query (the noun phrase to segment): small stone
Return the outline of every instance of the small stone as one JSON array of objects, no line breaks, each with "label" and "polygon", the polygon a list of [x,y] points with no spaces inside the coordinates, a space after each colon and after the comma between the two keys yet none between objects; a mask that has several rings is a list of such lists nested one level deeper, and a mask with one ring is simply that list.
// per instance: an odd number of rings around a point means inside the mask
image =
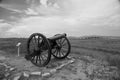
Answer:
[{"label": "small stone", "polygon": [[19,80],[20,76],[16,76],[16,78],[15,76],[13,80]]},{"label": "small stone", "polygon": [[64,66],[66,65],[64,64],[61,65],[55,69],[60,69]]},{"label": "small stone", "polygon": [[75,60],[71,60],[70,63],[73,63],[74,61]]},{"label": "small stone", "polygon": [[66,57],[69,59],[71,59],[71,57],[69,56]]},{"label": "small stone", "polygon": [[10,72],[11,71],[15,70],[15,68],[10,68]]},{"label": "small stone", "polygon": [[63,64],[59,67],[61,68],[65,66],[65,64]]},{"label": "small stone", "polygon": [[29,77],[29,74],[28,74],[24,72],[23,73],[24,78],[25,77]]},{"label": "small stone", "polygon": [[50,73],[46,73],[42,74],[42,77],[45,77],[50,76]]},{"label": "small stone", "polygon": [[6,77],[10,75],[10,73],[6,73],[5,76]]},{"label": "small stone", "polygon": [[33,73],[29,73],[32,75],[41,75],[41,72],[31,72]]},{"label": "small stone", "polygon": [[50,69],[50,73],[55,73],[56,71],[56,69],[52,69],[51,71]]},{"label": "small stone", "polygon": [[24,74],[22,74],[19,79],[20,80],[28,80],[28,77],[24,76]]}]

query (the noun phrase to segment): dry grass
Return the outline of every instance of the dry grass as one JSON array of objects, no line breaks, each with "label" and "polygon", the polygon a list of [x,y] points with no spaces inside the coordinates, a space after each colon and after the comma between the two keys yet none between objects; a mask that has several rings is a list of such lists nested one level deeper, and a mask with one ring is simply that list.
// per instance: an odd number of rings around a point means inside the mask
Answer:
[{"label": "dry grass", "polygon": [[21,48],[21,50],[20,50],[22,54],[26,53],[26,45],[27,39],[23,38],[1,38],[0,41],[0,50],[4,51],[10,54],[17,54],[17,49],[16,45],[19,41],[20,42],[22,43]]},{"label": "dry grass", "polygon": [[[120,39],[115,39],[101,38],[97,38],[99,37],[95,38],[82,39],[76,38],[69,38],[69,39],[71,43],[72,49],[72,53],[74,54],[87,55],[97,58],[108,61],[111,64],[109,65],[116,66],[120,69]],[[12,53],[12,55],[17,53],[17,50],[16,45],[19,41],[20,42],[22,43],[21,48],[21,54],[26,54],[26,45],[27,39],[25,38],[1,38],[0,41],[0,50],[4,51],[10,54],[11,55]],[[86,52],[84,52],[80,49],[86,49]],[[94,52],[90,52],[90,50],[92,51]]]},{"label": "dry grass", "polygon": [[[117,66],[119,69],[120,71],[120,39],[116,39],[102,38],[97,38],[83,39],[76,39],[78,38],[74,39],[70,38],[70,41],[73,49],[72,51],[73,53],[77,53],[78,55],[78,53],[82,55],[88,55],[93,57],[96,58],[108,61],[111,66]],[[82,52],[81,49],[86,49],[86,51],[87,52]],[[96,51],[95,53],[93,52],[88,52],[87,50]]]},{"label": "dry grass", "polygon": [[72,47],[81,48],[89,49],[94,50],[106,52],[111,53],[117,54],[118,53],[119,55],[120,51],[120,39],[113,39],[103,38],[99,38],[97,39],[71,39]]}]

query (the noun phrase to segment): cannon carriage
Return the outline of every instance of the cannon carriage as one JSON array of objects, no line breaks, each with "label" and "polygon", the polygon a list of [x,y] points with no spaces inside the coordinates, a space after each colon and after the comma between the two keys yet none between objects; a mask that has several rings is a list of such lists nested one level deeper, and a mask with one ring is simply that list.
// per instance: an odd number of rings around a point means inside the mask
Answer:
[{"label": "cannon carriage", "polygon": [[34,33],[28,38],[27,45],[27,54],[25,56],[26,59],[31,61],[34,65],[41,67],[42,67],[48,64],[51,58],[51,54],[52,55],[56,58],[58,59],[62,59],[66,58],[69,54],[71,49],[71,46],[69,40],[68,41],[67,36],[64,32],[64,34],[56,34],[55,36],[48,38],[46,38],[43,34],[39,33]]}]

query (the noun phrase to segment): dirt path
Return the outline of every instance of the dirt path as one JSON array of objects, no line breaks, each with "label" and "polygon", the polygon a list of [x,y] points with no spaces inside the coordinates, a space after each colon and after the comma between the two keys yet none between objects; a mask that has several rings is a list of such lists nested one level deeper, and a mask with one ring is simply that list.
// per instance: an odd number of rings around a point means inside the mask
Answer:
[{"label": "dirt path", "polygon": [[[40,68],[38,67],[37,67],[30,62],[25,60],[23,57],[12,56],[8,56],[6,55],[2,52],[0,52],[0,61],[2,61],[7,64],[10,65],[16,69],[11,72],[12,76],[8,77],[9,78],[12,80],[115,80],[115,79],[117,80],[119,76],[117,72],[117,68],[113,66],[108,66],[110,65],[106,62],[102,60],[97,59],[89,56],[81,56],[81,54],[89,54],[87,53],[93,54],[97,53],[102,54],[103,52],[94,51],[92,50],[81,49],[77,49],[75,50],[80,52],[80,54],[75,53],[70,55],[73,58],[68,58],[61,60],[57,60],[53,58],[52,59],[49,64],[45,67]],[[31,74],[31,73],[35,73],[36,74]],[[62,68],[59,68],[60,67]],[[47,74],[44,74],[45,73]]]}]

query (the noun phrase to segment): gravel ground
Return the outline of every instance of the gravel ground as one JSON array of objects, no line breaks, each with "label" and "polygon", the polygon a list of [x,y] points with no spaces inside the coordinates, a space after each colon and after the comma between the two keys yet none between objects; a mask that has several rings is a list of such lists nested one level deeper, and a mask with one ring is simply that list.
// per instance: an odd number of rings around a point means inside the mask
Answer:
[{"label": "gravel ground", "polygon": [[109,66],[109,63],[106,62],[98,59],[93,58],[89,56],[81,56],[76,54],[72,55],[69,55],[72,57],[61,60],[59,60],[52,58],[52,59],[49,64],[45,67],[41,67],[41,68],[34,65],[30,62],[25,60],[23,57],[11,56],[7,56],[1,52],[0,53],[0,80],[120,80],[119,76],[117,72],[118,71],[117,67],[113,66]]}]

